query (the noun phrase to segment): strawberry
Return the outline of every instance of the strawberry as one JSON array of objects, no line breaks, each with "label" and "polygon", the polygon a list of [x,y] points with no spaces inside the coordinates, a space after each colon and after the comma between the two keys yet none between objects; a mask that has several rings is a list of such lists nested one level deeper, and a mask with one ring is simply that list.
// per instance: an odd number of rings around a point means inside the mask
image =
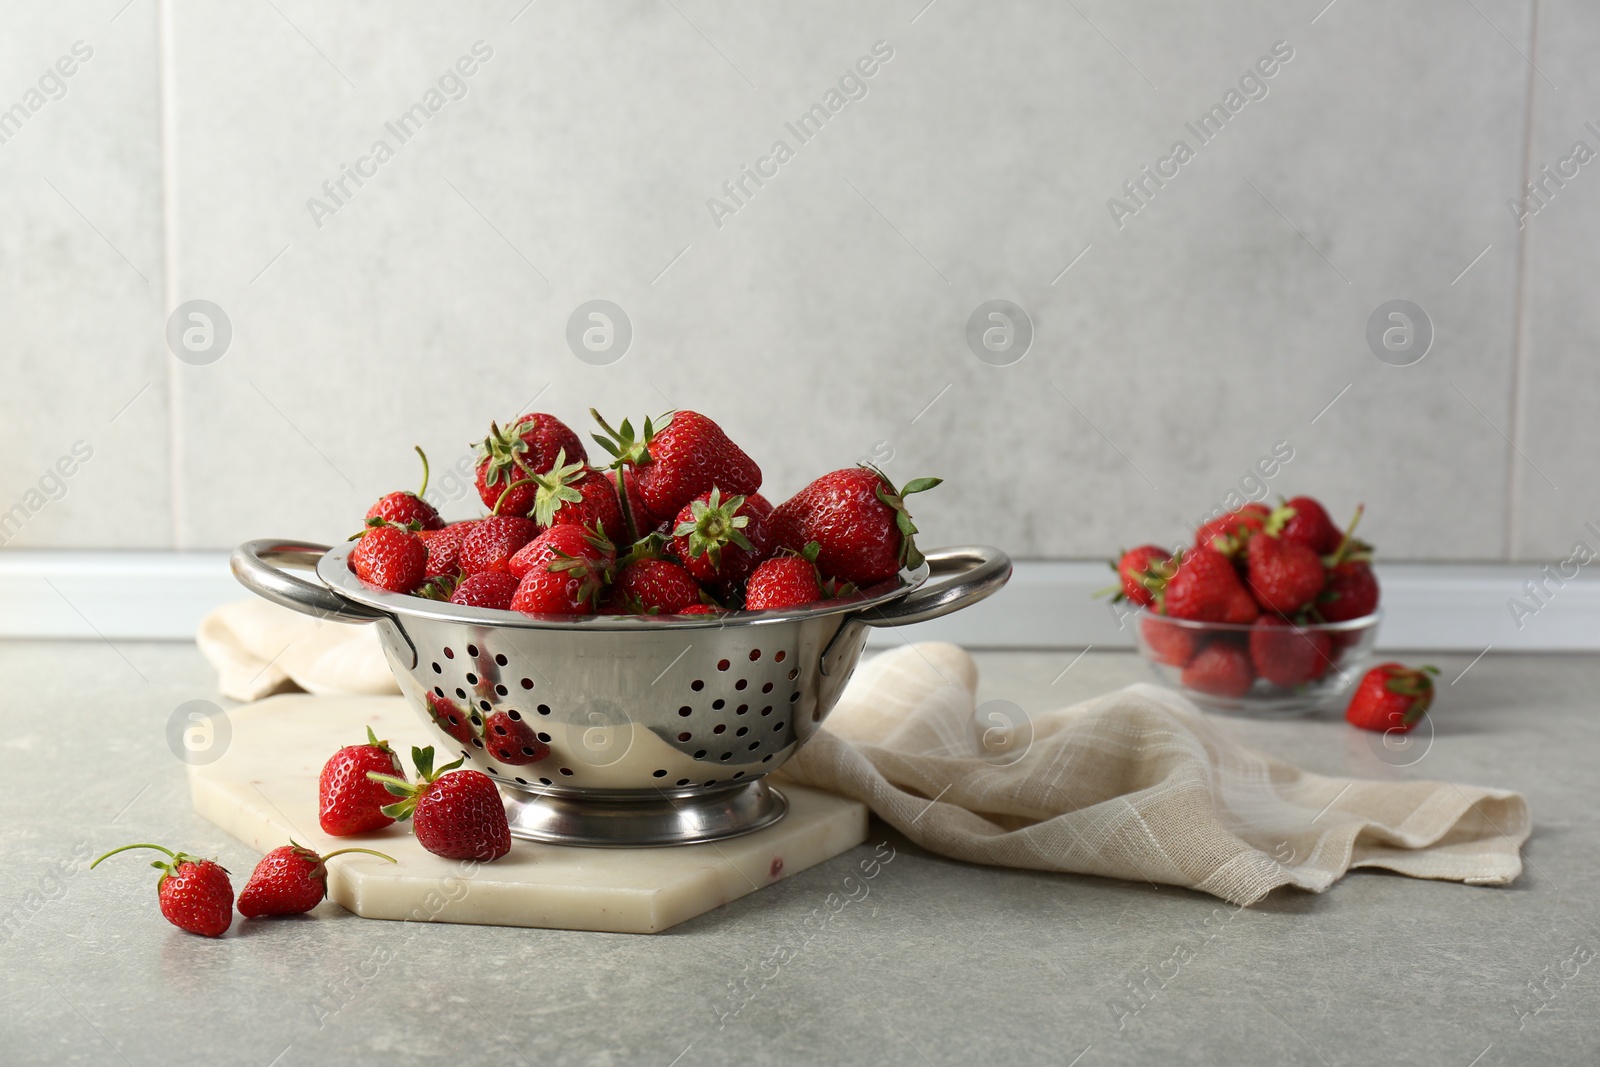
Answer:
[{"label": "strawberry", "polygon": [[1303,684],[1324,673],[1331,662],[1332,641],[1325,631],[1302,629],[1277,616],[1266,615],[1258,619],[1249,636],[1249,648],[1251,660],[1258,675],[1274,685],[1291,687]]},{"label": "strawberry", "polygon": [[531,519],[508,515],[493,515],[478,521],[463,541],[460,552],[460,568],[468,576],[490,570],[506,571],[508,562],[517,551],[537,537],[540,532],[538,525]]},{"label": "strawberry", "polygon": [[464,606],[508,610],[519,584],[519,579],[514,575],[505,571],[483,571],[467,578],[459,584],[449,598],[450,603]]},{"label": "strawberry", "polygon": [[348,556],[348,566],[363,582],[394,593],[412,593],[425,580],[427,549],[421,538],[409,529],[387,523],[381,519],[373,519],[365,530],[355,536],[357,542]]},{"label": "strawberry", "polygon": [[1250,538],[1247,551],[1247,581],[1256,600],[1263,609],[1287,616],[1295,615],[1309,606],[1323,589],[1325,577],[1321,559],[1306,545],[1288,541],[1272,533],[1264,532]]},{"label": "strawberry", "polygon": [[156,861],[150,865],[163,872],[158,884],[158,899],[161,912],[170,923],[189,932],[217,938],[232,925],[233,890],[226,870],[212,860],[199,860],[185,853],[172,851],[159,845],[141,843],[123,846],[101,855],[90,865],[91,869],[110,856],[127,850],[146,848],[164,852],[169,858],[168,862]]},{"label": "strawberry", "polygon": [[1177,667],[1184,667],[1192,660],[1204,636],[1193,628],[1175,623],[1160,617],[1146,614],[1141,620],[1141,632],[1149,655],[1157,662]]},{"label": "strawberry", "polygon": [[434,751],[431,747],[411,749],[418,782],[374,772],[368,776],[400,799],[384,808],[384,813],[394,819],[411,819],[418,843],[433,854],[454,859],[494,860],[508,853],[512,842],[502,800],[492,780],[477,770],[458,770],[463,761],[458,760],[433,770]]},{"label": "strawberry", "polygon": [[730,495],[747,495],[760,489],[762,477],[759,466],[730,439],[713,420],[690,410],[673,411],[665,425],[657,429],[648,418],[637,440],[627,419],[614,431],[597,412],[590,410],[605,433],[593,438],[615,458],[614,466],[633,469],[637,488],[648,515],[656,522],[673,518],[690,501],[715,486]]},{"label": "strawberry", "polygon": [[695,615],[702,614],[719,615],[723,613],[723,609],[713,605],[702,603],[695,603],[679,609],[675,614],[682,615]]},{"label": "strawberry", "polygon": [[1227,556],[1213,548],[1195,548],[1178,554],[1175,558],[1176,565],[1169,578],[1151,580],[1150,584],[1155,593],[1161,613],[1177,618],[1216,622],[1243,617],[1244,611],[1237,595],[1241,588],[1235,567]]},{"label": "strawberry", "polygon": [[745,594],[745,610],[767,610],[795,608],[854,593],[854,586],[823,579],[815,562],[820,553],[820,545],[809,543],[800,554],[784,551],[763,562],[750,577]]},{"label": "strawberry", "polygon": [[755,492],[746,495],[746,509],[748,513],[763,520],[770,519],[775,507],[759,492]]},{"label": "strawberry", "polygon": [[1328,622],[1340,622],[1367,616],[1376,611],[1379,600],[1379,586],[1369,564],[1364,560],[1346,560],[1329,569],[1325,587],[1316,605],[1318,613]]},{"label": "strawberry", "polygon": [[1229,594],[1221,621],[1225,623],[1246,625],[1255,621],[1261,613],[1261,609],[1244,585],[1240,584]]},{"label": "strawberry", "polygon": [[1239,698],[1249,691],[1253,677],[1250,658],[1242,649],[1231,643],[1220,641],[1208,645],[1199,651],[1181,673],[1181,681],[1184,686],[1211,695],[1228,698]]},{"label": "strawberry", "polygon": [[238,898],[238,911],[247,918],[299,914],[310,911],[323,901],[326,895],[326,860],[348,853],[365,853],[396,863],[393,858],[382,853],[362,848],[345,848],[323,855],[292,842],[269,851],[258,863]]},{"label": "strawberry", "polygon": [[509,566],[512,571],[521,570],[523,575],[510,605],[511,609],[528,614],[550,614],[569,615],[593,613],[615,559],[613,546],[604,537],[572,525],[557,525],[539,535],[514,557]]},{"label": "strawberry", "polygon": [[1113,600],[1125,599],[1142,606],[1154,604],[1155,596],[1147,580],[1153,577],[1160,577],[1170,570],[1171,553],[1157,545],[1147,544],[1124,552],[1112,566],[1119,576],[1122,588],[1113,595]]},{"label": "strawberry", "polygon": [[586,463],[587,455],[581,441],[571,429],[554,416],[541,413],[530,413],[523,416],[504,430],[492,422],[490,434],[477,447],[480,454],[476,469],[476,485],[483,504],[496,514],[522,516],[532,514],[537,489],[528,484],[508,493],[507,489],[514,483],[551,470],[561,454]]},{"label": "strawberry", "polygon": [[1433,675],[1439,673],[1435,667],[1407,668],[1398,663],[1388,662],[1377,666],[1367,672],[1353,694],[1346,711],[1346,720],[1359,728],[1381,732],[1409,732],[1431,707],[1434,696]]},{"label": "strawberry", "polygon": [[495,711],[484,720],[484,735],[485,747],[491,756],[502,763],[510,765],[524,765],[540,761],[550,754],[549,744],[539,739],[527,723],[503,711]]},{"label": "strawberry", "polygon": [[1248,538],[1265,526],[1271,513],[1267,506],[1258,502],[1250,502],[1233,511],[1204,523],[1196,530],[1194,548],[1214,548],[1230,555],[1237,551]]},{"label": "strawberry", "polygon": [[347,836],[370,832],[388,826],[394,821],[380,810],[387,799],[385,789],[372,784],[367,777],[368,772],[404,774],[399,759],[385,741],[378,740],[369,725],[367,729],[368,743],[341,747],[323,766],[319,780],[319,820],[322,830],[333,836]]},{"label": "strawberry", "polygon": [[558,454],[555,466],[547,473],[533,475],[513,483],[505,493],[515,492],[531,485],[535,491],[532,516],[541,528],[565,524],[616,531],[626,528],[615,486],[602,472],[590,468],[582,461],[567,464],[564,452]]},{"label": "strawberry", "polygon": [[821,573],[862,588],[893,578],[902,567],[917,568],[924,561],[913,540],[916,530],[903,498],[935,487],[942,479],[922,478],[912,480],[899,492],[879,470],[863,466],[835,471],[818,478],[774,510],[769,526],[771,547],[799,553],[813,541],[821,547],[816,561]]},{"label": "strawberry", "polygon": [[1333,523],[1320,503],[1307,495],[1286,500],[1282,508],[1288,509],[1289,516],[1283,525],[1280,534],[1284,540],[1304,545],[1319,556],[1332,553],[1341,542],[1341,532]]},{"label": "strawberry", "polygon": [[685,568],[699,581],[730,586],[747,577],[764,558],[768,537],[765,518],[748,506],[747,498],[737,496],[723,497],[719,489],[715,488],[689,502],[678,514],[673,531],[672,550]]},{"label": "strawberry", "polygon": [[425,577],[429,579],[445,576],[453,576],[458,572],[461,545],[465,538],[477,524],[475,519],[450,524],[439,530],[423,530],[418,532],[419,538],[423,540],[427,550]]},{"label": "strawberry", "polygon": [[1353,534],[1365,510],[1360,505],[1334,551],[1325,561],[1328,567],[1325,587],[1316,607],[1322,618],[1330,622],[1340,622],[1364,617],[1376,611],[1379,600],[1379,586],[1370,566],[1371,546],[1355,538]]},{"label": "strawberry", "polygon": [[[470,744],[474,738],[474,731],[468,714],[452,701],[430,691],[426,696],[430,718],[437,727],[462,744]],[[395,769],[399,768],[398,760],[395,760]],[[382,800],[387,801],[386,794]]]},{"label": "strawberry", "polygon": [[388,493],[370,508],[365,517],[368,521],[378,519],[401,526],[408,526],[415,522],[418,529],[434,531],[444,528],[445,524],[434,507],[424,500],[429,478],[428,459],[419,446],[416,451],[421,458],[423,467],[423,477],[421,486],[417,492],[399,491]]},{"label": "strawberry", "polygon": [[646,554],[632,557],[619,568],[613,584],[612,601],[626,614],[645,615],[667,615],[680,613],[686,608],[701,602],[701,586],[683,566],[673,561]]}]

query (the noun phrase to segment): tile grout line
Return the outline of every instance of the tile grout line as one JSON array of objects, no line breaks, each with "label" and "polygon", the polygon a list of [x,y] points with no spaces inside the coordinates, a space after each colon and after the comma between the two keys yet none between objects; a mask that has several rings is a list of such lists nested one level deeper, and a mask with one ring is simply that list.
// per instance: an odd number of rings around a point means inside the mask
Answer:
[{"label": "tile grout line", "polygon": [[[162,208],[162,277],[159,325],[164,339],[166,318],[177,305],[177,270],[178,232],[176,178],[176,113],[174,36],[172,0],[156,0],[155,9],[158,63],[157,72],[158,112]],[[187,548],[183,532],[184,514],[180,457],[182,438],[180,412],[182,399],[181,378],[176,360],[162,352],[166,373],[168,512],[170,528],[169,543],[175,551]]]},{"label": "tile grout line", "polygon": [[[1524,424],[1521,411],[1529,349],[1527,304],[1530,287],[1529,271],[1531,230],[1525,226],[1518,231],[1513,290],[1513,329],[1508,431],[1513,453],[1517,450]],[[1540,0],[1532,0],[1529,25],[1529,66],[1524,113],[1523,159],[1522,176],[1524,185],[1533,178],[1537,86],[1535,62],[1539,43]],[[1518,508],[1521,501],[1523,477],[1515,456],[1507,453],[1505,560],[1514,563],[1518,553]]]}]

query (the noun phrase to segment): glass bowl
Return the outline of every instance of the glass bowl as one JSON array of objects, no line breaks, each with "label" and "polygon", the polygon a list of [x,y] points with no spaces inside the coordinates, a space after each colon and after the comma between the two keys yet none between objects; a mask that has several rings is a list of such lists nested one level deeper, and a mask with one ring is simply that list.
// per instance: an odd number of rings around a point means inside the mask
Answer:
[{"label": "glass bowl", "polygon": [[[1140,611],[1135,628],[1137,648],[1163,685],[1178,691],[1203,708],[1235,714],[1290,717],[1337,706],[1362,675],[1373,650],[1381,613],[1336,623],[1272,626],[1200,622]],[[1239,651],[1226,657],[1236,668],[1230,672],[1203,669],[1225,658],[1214,653],[1197,665],[1194,660],[1212,645],[1230,646]],[[1241,658],[1250,665],[1247,688],[1237,667]],[[1278,680],[1263,676],[1262,663]]]}]

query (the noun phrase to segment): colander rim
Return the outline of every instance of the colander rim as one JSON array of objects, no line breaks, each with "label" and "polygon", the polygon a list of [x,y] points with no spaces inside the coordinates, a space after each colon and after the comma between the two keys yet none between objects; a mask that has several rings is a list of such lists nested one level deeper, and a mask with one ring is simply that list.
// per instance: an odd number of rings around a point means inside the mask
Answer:
[{"label": "colander rim", "polygon": [[902,569],[894,580],[872,587],[865,596],[826,602],[805,608],[730,612],[717,615],[649,616],[589,615],[531,615],[509,610],[470,607],[377,589],[364,583],[350,569],[346,560],[355,543],[347,542],[326,551],[316,565],[317,578],[334,593],[346,599],[393,616],[503,628],[602,632],[725,629],[732,626],[781,624],[863,612],[900,599],[926,583],[932,571],[926,562],[914,569]]}]

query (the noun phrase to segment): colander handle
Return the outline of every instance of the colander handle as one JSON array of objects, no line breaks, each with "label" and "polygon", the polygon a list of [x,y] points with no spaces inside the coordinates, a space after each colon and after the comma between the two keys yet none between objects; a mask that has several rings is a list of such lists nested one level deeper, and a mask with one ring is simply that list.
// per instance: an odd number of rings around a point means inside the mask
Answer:
[{"label": "colander handle", "polygon": [[319,618],[348,623],[366,623],[388,617],[385,613],[350,601],[325,586],[299,578],[276,565],[276,561],[313,567],[330,547],[311,543],[273,539],[259,539],[246,542],[236,548],[230,559],[231,570],[239,582],[259,596],[299,612]]},{"label": "colander handle", "polygon": [[1005,552],[993,547],[968,545],[939,549],[925,554],[932,575],[924,585],[901,598],[884,605],[866,610],[854,617],[861,622],[873,626],[896,626],[929,621],[978,602],[1000,589],[1010,578],[1012,571],[1011,560]]}]

